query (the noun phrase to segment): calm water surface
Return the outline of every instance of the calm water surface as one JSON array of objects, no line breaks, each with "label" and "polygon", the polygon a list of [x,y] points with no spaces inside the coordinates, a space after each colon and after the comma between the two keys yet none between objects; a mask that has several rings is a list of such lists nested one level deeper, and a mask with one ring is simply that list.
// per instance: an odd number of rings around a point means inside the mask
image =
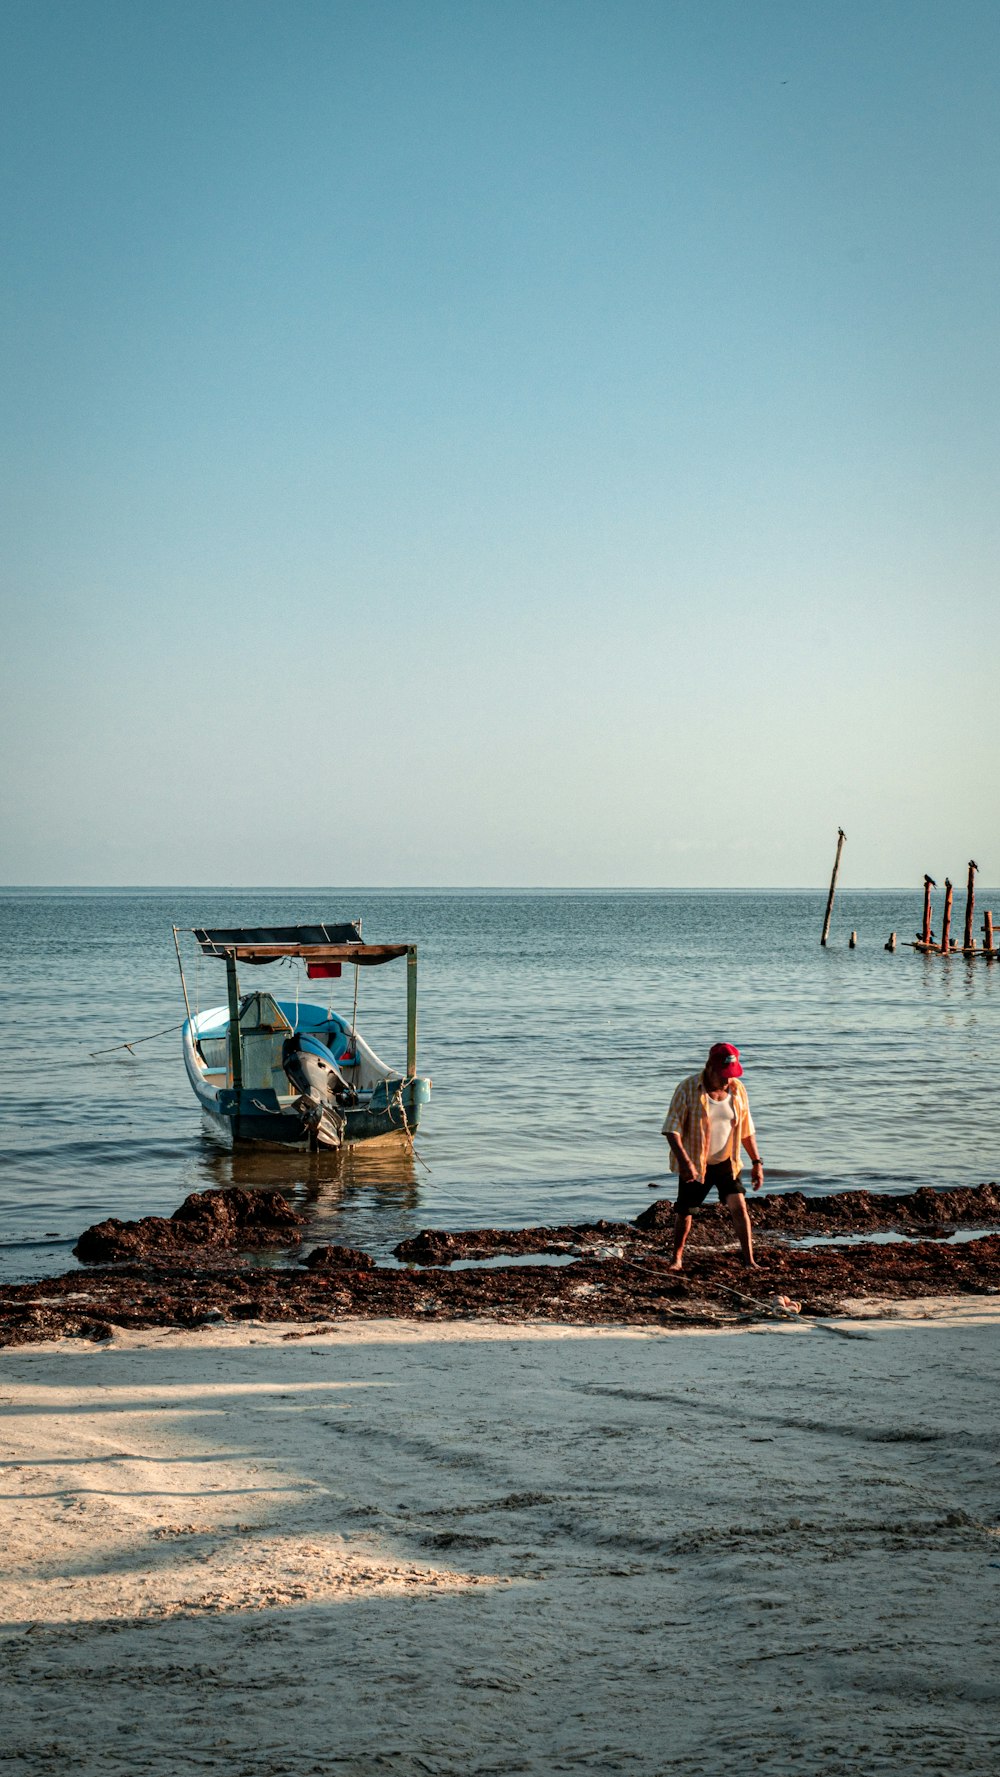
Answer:
[{"label": "calm water surface", "polygon": [[[337,1239],[384,1255],[399,1238],[424,1226],[510,1225],[632,1215],[649,1201],[648,1181],[666,1172],[660,1123],[675,1080],[699,1066],[713,1040],[740,1046],[770,1186],[820,1192],[857,1185],[880,1190],[977,1183],[998,1176],[994,1060],[1000,1023],[1000,965],[883,951],[889,930],[912,937],[920,918],[919,891],[838,895],[831,949],[819,950],[824,893],[240,891],[2,893],[0,943],[7,1061],[0,1086],[0,1277],[35,1277],[66,1266],[78,1232],[98,1218],[171,1212],[189,1191],[233,1183],[279,1185],[310,1215],[306,1239]],[[206,1135],[181,1062],[179,1032],[96,1058],[90,1052],[179,1023],[183,1013],[170,927],[335,921],[361,914],[366,939],[415,941],[420,947],[420,1069],[435,1082],[413,1155],[396,1142],[336,1155],[220,1150]],[[405,968],[397,963],[361,974],[358,1028],[388,1062],[405,1056]],[[188,939],[191,997],[202,1007],[225,1001],[223,965],[196,959]],[[335,1007],[350,1014],[353,974],[336,983],[301,984],[303,999],[331,989]],[[252,982],[295,996],[295,968],[253,970]],[[980,891],[980,906],[1000,909],[1000,892]],[[861,947],[846,948],[852,926]]]}]

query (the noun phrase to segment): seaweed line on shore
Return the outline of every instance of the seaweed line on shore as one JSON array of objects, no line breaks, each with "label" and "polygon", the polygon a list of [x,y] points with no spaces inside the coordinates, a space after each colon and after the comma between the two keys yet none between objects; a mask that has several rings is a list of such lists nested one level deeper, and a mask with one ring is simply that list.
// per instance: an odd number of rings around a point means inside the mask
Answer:
[{"label": "seaweed line on shore", "polygon": [[[1000,1193],[992,1183],[947,1193],[922,1190],[896,1197],[856,1191],[812,1200],[799,1193],[773,1194],[753,1204],[759,1271],[747,1274],[718,1209],[703,1213],[682,1274],[668,1270],[672,1205],[660,1199],[631,1221],[529,1229],[426,1230],[395,1248],[402,1265],[378,1265],[365,1253],[339,1246],[319,1246],[297,1265],[261,1267],[251,1253],[273,1247],[295,1250],[303,1220],[279,1193],[232,1189],[192,1195],[171,1218],[148,1217],[137,1223],[104,1222],[80,1237],[78,1256],[103,1261],[58,1277],[0,1288],[0,1345],[12,1346],[61,1337],[108,1340],[116,1329],[187,1328],[222,1322],[334,1322],[343,1318],[482,1319],[509,1324],[532,1321],[568,1324],[718,1327],[794,1310],[817,1317],[842,1316],[846,1300],[875,1296],[887,1299],[1000,1293],[1000,1232],[955,1245],[941,1243],[955,1228],[995,1228],[1000,1221]],[[877,1230],[894,1230],[913,1236],[890,1245],[796,1246],[795,1237]],[[511,1258],[513,1263],[455,1270],[454,1260]],[[563,1258],[562,1264],[517,1263],[531,1254]]]}]

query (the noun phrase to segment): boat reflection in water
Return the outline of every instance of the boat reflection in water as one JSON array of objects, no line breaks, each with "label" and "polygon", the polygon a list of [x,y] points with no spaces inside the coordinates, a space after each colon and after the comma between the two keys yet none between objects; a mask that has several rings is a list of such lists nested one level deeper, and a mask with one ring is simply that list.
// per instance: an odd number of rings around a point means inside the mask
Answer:
[{"label": "boat reflection in water", "polygon": [[204,1139],[200,1166],[203,1190],[234,1186],[249,1190],[262,1189],[280,1190],[308,1220],[302,1231],[302,1250],[323,1242],[357,1245],[375,1254],[386,1253],[400,1237],[400,1230],[415,1227],[414,1217],[420,1200],[420,1167],[410,1142],[402,1136],[330,1150],[311,1151],[289,1147],[265,1149],[249,1145],[225,1150],[209,1138]]}]

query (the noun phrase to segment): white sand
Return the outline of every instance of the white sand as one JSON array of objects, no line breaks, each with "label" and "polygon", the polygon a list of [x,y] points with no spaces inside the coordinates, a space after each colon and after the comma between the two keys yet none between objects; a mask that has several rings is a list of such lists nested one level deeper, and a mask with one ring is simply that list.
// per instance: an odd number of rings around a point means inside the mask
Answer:
[{"label": "white sand", "polygon": [[293,1774],[595,1772],[732,1777],[760,1769],[822,1777],[858,1772],[980,1777],[997,1764],[1000,1440],[996,1417],[1000,1319],[982,1305],[927,1304],[838,1334],[799,1326],[710,1334],[356,1322],[302,1338],[281,1327],[118,1336],[109,1347],[66,1341],[3,1354],[3,1715],[0,1744],[13,1773]]}]

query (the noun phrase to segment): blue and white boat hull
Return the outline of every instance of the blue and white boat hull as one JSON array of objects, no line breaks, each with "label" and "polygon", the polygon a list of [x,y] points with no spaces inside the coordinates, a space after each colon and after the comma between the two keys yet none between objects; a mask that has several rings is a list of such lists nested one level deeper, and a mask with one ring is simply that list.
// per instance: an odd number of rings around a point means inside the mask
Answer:
[{"label": "blue and white boat hull", "polygon": [[[246,1142],[307,1147],[316,1145],[303,1114],[302,1101],[280,1064],[281,1043],[277,1038],[257,1068],[254,1082],[235,1087],[229,1050],[229,1007],[215,1007],[193,1015],[183,1026],[182,1044],[186,1071],[211,1133],[226,1146]],[[293,1033],[313,1039],[311,1049],[323,1045],[338,1075],[348,1081],[356,1102],[343,1103],[341,1142],[346,1145],[393,1135],[412,1135],[419,1126],[421,1108],[429,1099],[432,1081],[420,1076],[404,1077],[386,1066],[343,1019],[322,1006],[275,1001]]]}]

